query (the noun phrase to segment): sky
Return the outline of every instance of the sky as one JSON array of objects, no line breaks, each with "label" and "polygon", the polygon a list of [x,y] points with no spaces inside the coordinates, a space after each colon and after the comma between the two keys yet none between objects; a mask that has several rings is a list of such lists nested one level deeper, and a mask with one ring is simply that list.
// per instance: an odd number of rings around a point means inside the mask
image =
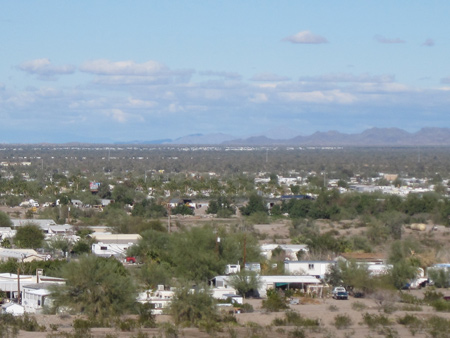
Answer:
[{"label": "sky", "polygon": [[450,1],[383,0],[275,1],[254,0],[202,1],[193,0],[73,1],[56,0],[28,1],[2,0],[0,15],[0,143],[54,143],[77,142],[106,143],[171,139],[193,134],[228,134],[237,138],[260,135],[275,129],[286,134],[309,135],[317,131],[336,130],[345,133],[358,133],[373,127],[387,128],[394,127],[414,132],[424,127],[450,127],[449,105],[450,101]]}]

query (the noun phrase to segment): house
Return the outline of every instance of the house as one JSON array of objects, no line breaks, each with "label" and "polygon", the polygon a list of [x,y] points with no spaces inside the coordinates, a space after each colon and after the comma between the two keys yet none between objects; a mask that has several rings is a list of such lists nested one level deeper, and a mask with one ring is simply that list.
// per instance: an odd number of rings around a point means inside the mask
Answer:
[{"label": "house", "polygon": [[109,232],[95,232],[91,234],[90,233],[89,237],[94,239],[105,244],[128,244],[130,245],[138,243],[138,242],[142,237],[138,234],[113,234]]},{"label": "house", "polygon": [[84,204],[83,203],[81,200],[74,199],[72,200],[71,201],[72,205],[77,208],[79,208],[83,207]]},{"label": "house", "polygon": [[261,272],[261,264],[256,262],[251,262],[249,263],[245,263],[244,269],[249,271],[253,271],[259,273]]},{"label": "house", "polygon": [[[254,294],[265,298],[267,294],[267,290],[272,289],[298,289],[308,293],[310,287],[321,285],[322,283],[320,280],[312,276],[291,276],[279,275],[277,276],[259,276],[260,284],[258,290],[254,290]],[[210,280],[210,285],[215,288],[219,288],[226,289],[229,291],[234,290],[230,284],[229,285],[231,276],[217,276]]]},{"label": "house", "polygon": [[101,199],[100,202],[102,207],[105,207],[115,202],[113,201],[115,200],[107,199]]},{"label": "house", "polygon": [[174,296],[175,292],[175,288],[171,288],[168,290],[165,289],[164,285],[158,285],[156,292],[152,290],[147,290],[139,294],[137,298],[137,301],[144,304],[148,303],[153,305],[152,311],[151,309],[152,314],[163,314],[164,309],[168,308]]},{"label": "house", "polygon": [[261,255],[267,259],[271,260],[273,251],[277,249],[282,250],[285,252],[285,259],[288,260],[292,260],[296,261],[298,260],[298,256],[297,256],[300,251],[306,254],[309,250],[307,245],[303,244],[296,245],[290,244],[264,244],[262,245],[261,246]]},{"label": "house", "polygon": [[12,222],[14,227],[18,227],[27,225],[31,224],[39,226],[42,229],[48,229],[48,226],[55,226],[57,225],[55,221],[51,219],[11,219],[11,223]]},{"label": "house", "polygon": [[37,277],[33,275],[20,275],[8,273],[0,273],[0,288],[5,294],[5,298],[12,300],[13,299],[18,299],[18,291],[21,286],[27,284],[36,283]]},{"label": "house", "polygon": [[121,260],[125,258],[126,257],[126,253],[129,247],[130,247],[134,244],[132,243],[123,244],[117,243],[106,243],[100,242],[92,244],[92,253],[98,256],[107,258],[110,257],[114,257]]},{"label": "house", "polygon": [[382,253],[366,253],[356,252],[352,252],[350,253],[343,253],[335,258],[335,261],[346,261],[344,262],[354,261],[359,264],[372,265],[379,265],[386,264],[387,258],[386,260],[386,255]]},{"label": "house", "polygon": [[367,269],[372,276],[378,276],[387,274],[393,266],[391,264],[387,264],[387,260],[385,254],[381,253],[367,253],[353,252],[351,253],[344,253],[335,258],[335,262],[343,261],[348,263],[353,261],[359,266],[363,265],[367,267]]},{"label": "house", "polygon": [[305,275],[312,276],[323,279],[325,274],[328,272],[330,267],[337,263],[334,261],[284,261],[284,267],[285,273],[291,275]]},{"label": "house", "polygon": [[0,261],[6,261],[11,258],[15,259],[22,262],[29,262],[35,260],[41,261],[47,259],[47,256],[45,255],[38,254],[35,250],[31,249],[14,249],[0,248]]},{"label": "house", "polygon": [[[56,283],[34,283],[30,284],[23,285],[22,290],[22,304],[24,308],[26,313],[42,313],[44,306],[51,306],[51,301],[50,294],[51,296],[51,291],[50,287]],[[64,283],[62,280],[58,284]]]}]

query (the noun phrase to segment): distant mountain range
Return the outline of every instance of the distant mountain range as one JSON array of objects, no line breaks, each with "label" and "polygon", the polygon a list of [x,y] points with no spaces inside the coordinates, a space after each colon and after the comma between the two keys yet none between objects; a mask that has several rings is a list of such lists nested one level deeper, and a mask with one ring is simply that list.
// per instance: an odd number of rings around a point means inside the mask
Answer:
[{"label": "distant mountain range", "polygon": [[345,134],[337,131],[317,132],[308,136],[302,136],[300,135],[286,139],[278,138],[270,138],[279,135],[295,135],[295,132],[289,129],[272,131],[266,132],[268,134],[238,139],[230,135],[222,134],[197,134],[185,136],[174,140],[135,141],[126,143],[155,144],[206,145],[232,145],[255,146],[273,145],[312,146],[417,146],[450,146],[450,128],[434,128],[426,127],[413,134],[398,128],[372,128],[364,131],[358,134]]}]

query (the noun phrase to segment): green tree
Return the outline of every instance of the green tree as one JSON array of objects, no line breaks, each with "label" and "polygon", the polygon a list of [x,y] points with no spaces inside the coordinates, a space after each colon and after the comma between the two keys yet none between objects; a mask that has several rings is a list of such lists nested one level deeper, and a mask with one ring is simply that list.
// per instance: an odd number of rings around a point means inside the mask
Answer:
[{"label": "green tree", "polygon": [[18,227],[16,234],[14,238],[14,243],[17,247],[22,248],[30,248],[34,249],[42,247],[43,241],[45,237],[43,232],[38,225],[31,223],[26,224],[26,225]]},{"label": "green tree", "polygon": [[66,280],[66,284],[55,286],[52,290],[52,296],[55,308],[67,307],[79,313],[84,314],[96,319],[102,319],[113,316],[118,316],[130,310],[136,299],[136,291],[133,281],[126,270],[121,263],[112,258],[103,258],[92,255],[84,255],[77,261],[72,261],[63,267],[63,276]]},{"label": "green tree", "polygon": [[219,317],[217,311],[216,302],[214,298],[212,298],[208,291],[207,287],[196,290],[189,289],[188,287],[179,287],[177,290],[170,306],[169,311],[176,325],[192,326],[190,325],[199,326],[206,325],[209,323],[217,323]]},{"label": "green tree", "polygon": [[255,194],[252,194],[249,198],[248,204],[240,208],[242,215],[248,216],[254,213],[261,212],[263,212],[267,214],[267,209],[266,204],[263,198],[262,197]]},{"label": "green tree", "polygon": [[256,272],[247,270],[243,270],[238,273],[231,275],[228,282],[233,288],[237,290],[237,292],[245,298],[247,296],[252,292],[257,292],[261,284],[261,280]]},{"label": "green tree", "polygon": [[12,225],[12,223],[9,217],[6,213],[0,211],[0,227],[11,227]]}]

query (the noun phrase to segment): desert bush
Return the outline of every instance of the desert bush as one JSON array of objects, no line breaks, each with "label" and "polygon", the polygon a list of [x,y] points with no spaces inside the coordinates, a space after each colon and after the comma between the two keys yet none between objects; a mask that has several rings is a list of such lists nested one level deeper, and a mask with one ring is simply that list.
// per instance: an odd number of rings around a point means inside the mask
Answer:
[{"label": "desert bush", "polygon": [[287,309],[288,307],[286,303],[286,299],[284,294],[283,291],[274,289],[271,289],[267,290],[267,299],[262,301],[262,307],[266,310],[270,312],[278,312],[281,310]]},{"label": "desert bush", "polygon": [[419,332],[424,329],[424,324],[423,320],[422,320],[417,317],[413,315],[407,314],[406,313],[403,317],[399,317],[397,320],[398,323],[408,328],[412,335],[414,335],[418,332]]},{"label": "desert bush", "polygon": [[240,306],[240,307],[242,311],[242,312],[246,313],[250,313],[254,312],[254,309],[252,305],[248,303],[245,303]]},{"label": "desert bush", "polygon": [[397,311],[397,306],[392,302],[385,302],[381,307],[384,313],[391,314]]},{"label": "desert bush", "polygon": [[352,325],[352,321],[350,317],[346,314],[339,314],[334,317],[334,324],[337,329],[346,329],[350,326]]},{"label": "desert bush", "polygon": [[400,301],[404,303],[416,305],[420,305],[423,303],[422,300],[421,300],[413,295],[408,293],[405,293],[401,292],[400,295]]},{"label": "desert bush", "polygon": [[289,332],[288,337],[291,338],[306,338],[306,335],[304,329],[297,327],[293,330],[294,331]]},{"label": "desert bush", "polygon": [[364,313],[363,316],[363,321],[369,328],[373,329],[379,326],[383,326],[382,327],[391,325],[392,323],[389,319],[389,318],[384,315],[380,314],[374,314]]},{"label": "desert bush", "polygon": [[438,300],[442,299],[444,295],[440,292],[435,291],[435,289],[433,288],[425,291],[423,301],[429,304],[437,300]]},{"label": "desert bush", "polygon": [[296,312],[294,311],[286,311],[285,314],[285,318],[277,318],[273,320],[272,324],[275,326],[289,326],[293,325],[294,326],[311,327],[315,327],[319,326],[319,322],[317,319],[313,319],[305,318]]},{"label": "desert bush", "polygon": [[426,323],[427,331],[433,338],[447,338],[450,331],[450,320],[441,317],[435,316],[434,316],[425,321],[427,322]]},{"label": "desert bush", "polygon": [[421,311],[423,310],[422,306],[418,305],[410,304],[405,304],[407,305],[403,305],[401,308],[402,311]]},{"label": "desert bush", "polygon": [[136,320],[129,318],[121,320],[122,319],[118,319],[115,324],[116,328],[117,328],[121,331],[127,331],[127,332],[131,331],[140,326],[138,322]]},{"label": "desert bush", "polygon": [[364,303],[357,301],[356,301],[352,303],[351,306],[353,310],[360,311],[366,309],[367,307]]},{"label": "desert bush", "polygon": [[336,312],[340,310],[339,309],[336,305],[330,305],[328,308],[328,310],[332,312]]},{"label": "desert bush", "polygon": [[377,332],[378,334],[383,336],[387,338],[398,338],[399,336],[398,331],[391,327],[382,327],[377,330]]},{"label": "desert bush", "polygon": [[430,304],[436,311],[443,312],[450,312],[450,302],[447,301],[443,299],[439,299],[430,303]]}]

